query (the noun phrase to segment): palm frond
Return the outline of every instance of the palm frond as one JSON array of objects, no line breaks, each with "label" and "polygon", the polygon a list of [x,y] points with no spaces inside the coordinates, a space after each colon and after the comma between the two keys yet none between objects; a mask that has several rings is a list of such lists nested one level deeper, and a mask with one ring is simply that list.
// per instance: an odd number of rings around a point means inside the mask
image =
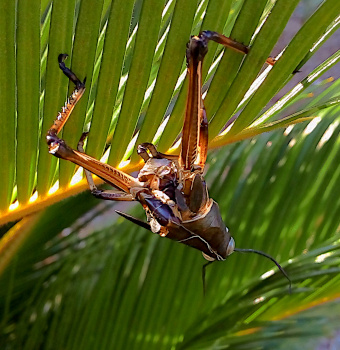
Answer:
[{"label": "palm frond", "polygon": [[[57,66],[58,53],[70,54],[69,64],[79,77],[87,79],[87,91],[66,126],[63,136],[71,147],[75,146],[83,129],[90,130],[86,152],[97,158],[105,157],[111,165],[117,166],[124,160],[124,171],[134,171],[141,165],[135,151],[138,142],[157,142],[161,151],[167,151],[178,137],[182,124],[186,95],[184,51],[189,35],[207,29],[219,31],[252,47],[247,57],[229,50],[224,50],[216,44],[211,44],[204,71],[207,93],[205,100],[208,115],[211,120],[210,130],[211,146],[218,146],[256,135],[267,128],[259,128],[254,132],[248,126],[275,115],[272,108],[266,111],[265,106],[329,37],[339,26],[337,0],[325,0],[303,25],[287,47],[273,69],[268,68],[261,74],[263,63],[273,50],[277,51],[277,42],[299,1],[252,2],[208,1],[201,2],[180,0],[163,3],[155,0],[120,2],[101,1],[93,7],[91,1],[79,1],[38,2],[33,6],[19,3],[15,6],[10,2],[2,4],[3,17],[12,18],[3,23],[6,41],[2,41],[5,54],[3,62],[2,107],[6,136],[3,140],[3,179],[6,184],[1,191],[1,224],[17,219],[86,188],[79,175],[74,177],[75,166],[66,162],[59,163],[46,152],[45,135],[66,98],[67,81]],[[302,80],[299,95],[303,93],[316,76],[338,62],[339,55],[335,54],[323,62]],[[304,120],[287,118],[285,124],[272,119],[279,126]],[[296,92],[283,105],[297,98]],[[300,104],[294,112],[301,110],[306,106]],[[14,31],[16,17],[18,21],[18,30]],[[321,106],[328,106],[326,98]]]}]

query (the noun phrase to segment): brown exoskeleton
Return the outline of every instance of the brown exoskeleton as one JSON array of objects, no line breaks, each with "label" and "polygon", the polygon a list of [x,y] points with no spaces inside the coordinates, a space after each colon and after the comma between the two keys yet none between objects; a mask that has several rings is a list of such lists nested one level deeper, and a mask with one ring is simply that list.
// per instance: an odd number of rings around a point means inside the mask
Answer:
[{"label": "brown exoskeleton", "polygon": [[[69,117],[75,105],[81,97],[85,89],[85,81],[81,82],[71,70],[67,68],[63,62],[67,55],[59,55],[59,65],[64,74],[76,85],[75,89],[70,98],[47,133],[47,141],[50,153],[57,157],[70,161],[84,168],[87,180],[92,194],[98,198],[119,201],[140,201],[147,215],[147,223],[141,221],[128,215],[117,211],[121,215],[131,221],[160,235],[195,248],[201,251],[208,261],[224,260],[235,251],[253,251],[249,250],[235,249],[235,243],[221,217],[218,205],[209,195],[203,175],[207,155],[208,141],[208,123],[201,92],[202,80],[201,76],[203,59],[207,51],[208,40],[212,40],[245,54],[249,51],[247,47],[215,32],[206,31],[197,36],[192,36],[188,44],[186,52],[189,84],[189,88],[182,136],[180,156],[168,155],[158,152],[152,143],[144,143],[138,146],[138,153],[146,163],[139,173],[137,179],[111,166],[101,162],[85,154],[82,145],[87,134],[83,134],[78,145],[78,150],[73,150],[61,139],[57,135]],[[98,190],[94,183],[92,174],[96,175],[109,184],[120,189],[121,191]],[[276,261],[265,253],[254,251],[267,257],[273,261],[288,278],[286,274]],[[267,64],[273,64],[273,60],[268,59]]]}]

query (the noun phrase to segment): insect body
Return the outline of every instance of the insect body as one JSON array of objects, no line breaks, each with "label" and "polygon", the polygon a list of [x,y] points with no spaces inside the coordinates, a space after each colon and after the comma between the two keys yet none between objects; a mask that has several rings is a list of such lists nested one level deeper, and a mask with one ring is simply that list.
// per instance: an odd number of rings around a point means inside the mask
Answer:
[{"label": "insect body", "polygon": [[[206,31],[197,36],[192,36],[188,44],[186,53],[189,84],[188,94],[182,136],[180,156],[168,155],[158,152],[152,143],[144,143],[138,146],[138,153],[146,162],[137,179],[111,166],[101,162],[85,154],[83,148],[83,144],[86,134],[82,135],[77,150],[73,150],[61,139],[57,135],[69,117],[75,105],[85,91],[85,81],[81,82],[72,71],[65,66],[64,61],[67,55],[58,55],[59,66],[64,73],[75,85],[75,90],[47,133],[47,141],[50,153],[57,157],[70,161],[84,168],[88,183],[93,195],[102,199],[122,201],[139,201],[145,210],[147,218],[147,223],[121,212],[117,212],[129,220],[158,234],[200,250],[205,258],[211,261],[216,260],[223,260],[235,250],[243,251],[235,248],[235,243],[223,221],[217,203],[210,198],[203,175],[207,155],[208,141],[208,123],[201,92],[202,63],[207,50],[208,41],[213,40],[244,54],[248,52],[247,47],[215,32]],[[120,191],[101,190],[97,189],[92,178],[93,173],[112,186],[117,187]],[[281,271],[285,274],[281,267],[270,257],[263,253],[257,252],[268,257],[278,265]],[[267,64],[274,64],[269,58]]]},{"label": "insect body", "polygon": [[[217,203],[209,197],[206,185],[200,170],[190,171],[183,170],[178,161],[169,160],[155,153],[153,157],[149,158],[139,174],[138,179],[149,188],[152,192],[137,189],[136,197],[142,204],[146,211],[151,231],[201,250],[208,259],[224,260],[226,256],[232,253],[234,248],[234,240],[230,236],[222,220]],[[139,145],[139,152],[145,145],[155,151],[154,145],[148,144]]]}]

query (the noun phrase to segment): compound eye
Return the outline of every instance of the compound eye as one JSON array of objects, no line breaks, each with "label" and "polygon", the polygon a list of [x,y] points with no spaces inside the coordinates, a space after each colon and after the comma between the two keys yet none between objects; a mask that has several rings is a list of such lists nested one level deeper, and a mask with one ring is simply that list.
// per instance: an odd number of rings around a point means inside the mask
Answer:
[{"label": "compound eye", "polygon": [[226,253],[227,253],[226,255],[228,256],[232,254],[234,252],[235,246],[235,242],[233,238],[234,237],[231,237],[229,242],[228,245]]}]

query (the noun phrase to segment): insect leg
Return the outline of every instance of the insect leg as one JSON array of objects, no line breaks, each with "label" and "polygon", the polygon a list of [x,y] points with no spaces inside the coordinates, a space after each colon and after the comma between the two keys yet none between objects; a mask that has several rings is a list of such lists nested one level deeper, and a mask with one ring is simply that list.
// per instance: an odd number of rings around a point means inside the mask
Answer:
[{"label": "insect leg", "polygon": [[157,151],[156,147],[151,143],[143,143],[139,145],[138,144],[137,153],[145,160],[143,161],[147,161],[150,157],[147,151],[149,151],[153,158],[163,158],[168,159],[174,161],[178,161],[178,156],[176,155],[168,155]]},{"label": "insect leg", "polygon": [[71,70],[65,66],[64,61],[67,55],[63,54],[58,56],[59,66],[63,72],[76,86],[71,96],[62,110],[58,115],[52,126],[48,131],[46,137],[47,143],[49,147],[49,152],[55,156],[72,162],[80,166],[101,178],[109,184],[118,188],[127,193],[130,193],[130,188],[135,187],[143,187],[143,184],[131,176],[107,164],[101,162],[91,157],[80,151],[74,150],[67,145],[64,140],[60,139],[57,135],[65,124],[72,112],[75,106],[85,91],[85,79],[82,83]]},{"label": "insect leg", "polygon": [[[182,136],[182,141],[180,157],[180,165],[186,170],[199,170],[203,172],[206,159],[208,139],[208,124],[201,91],[202,79],[202,65],[204,57],[208,49],[207,47],[209,40],[214,41],[243,54],[247,54],[250,50],[246,45],[239,43],[219,33],[211,31],[203,31],[197,36],[192,36],[188,44],[186,52],[189,82],[188,94]],[[266,62],[271,65],[275,64],[275,59],[268,58]]]},{"label": "insect leg", "polygon": [[148,191],[140,191],[137,195],[138,200],[144,205],[148,207],[152,214],[154,216],[161,226],[167,226],[171,222],[175,223],[180,224],[180,220],[174,214],[171,208],[160,200],[156,198],[153,194]]},{"label": "insect leg", "polygon": [[147,154],[148,154],[147,151],[149,151],[152,157],[155,158],[161,158],[161,157],[155,146],[151,143],[143,143],[138,146],[138,154],[142,154],[140,153],[145,152]]},{"label": "insect leg", "polygon": [[82,83],[70,69],[66,67],[64,61],[68,56],[67,54],[60,54],[58,57],[59,67],[68,78],[75,84],[75,88],[71,95],[67,101],[61,112],[59,112],[52,126],[48,131],[47,135],[57,135],[63,127],[66,122],[71,114],[76,104],[82,96],[85,90],[85,84],[86,78]]},{"label": "insect leg", "polygon": [[55,135],[48,135],[48,139],[47,142],[49,146],[49,152],[55,156],[63,159],[68,160],[88,170],[102,179],[107,183],[124,191],[130,193],[130,188],[135,187],[143,187],[143,184],[133,177],[107,164],[103,163],[88,155],[84,153],[74,150],[67,145],[64,140],[60,139]]},{"label": "insect leg", "polygon": [[208,145],[208,122],[205,108],[204,107],[203,100],[202,103],[200,123],[199,136],[198,144],[197,161],[196,159],[197,166],[201,171],[202,174],[204,169],[204,168],[207,157]]},{"label": "insect leg", "polygon": [[194,166],[197,165],[199,139],[200,135],[200,126],[204,108],[201,95],[202,95],[201,89],[202,81],[202,65],[203,59],[207,51],[207,46],[208,40],[204,37],[193,36],[188,43],[186,55],[187,55],[187,63],[189,79],[189,84],[184,123],[182,133],[182,140],[180,158],[179,157],[180,165],[186,170],[193,170]]},{"label": "insect leg", "polygon": [[[249,47],[219,33],[212,31],[204,31],[200,33],[200,37],[204,37],[208,40],[211,40],[223,45],[224,46],[233,49],[233,50],[241,53],[246,54],[249,52]],[[276,61],[274,58],[270,57],[265,62],[269,65],[274,65]]]},{"label": "insect leg", "polygon": [[137,150],[138,155],[142,158],[143,158],[144,162],[148,162],[146,161],[150,159],[150,157],[147,151],[143,145],[138,145]]},{"label": "insect leg", "polygon": [[223,45],[224,46],[232,49],[235,51],[245,54],[247,54],[249,50],[249,48],[245,45],[234,40],[219,33],[212,31],[202,31],[199,36],[203,38],[203,36],[207,40],[211,40]]},{"label": "insect leg", "polygon": [[[97,188],[94,182],[93,177],[91,172],[85,169],[84,168],[85,175],[92,195],[99,199],[119,201],[133,201],[135,200],[133,196],[129,193],[121,192],[123,191],[102,190]],[[84,142],[88,134],[87,132],[84,132],[81,137],[81,138],[78,143],[77,150],[82,153],[85,153],[83,147]]]}]

